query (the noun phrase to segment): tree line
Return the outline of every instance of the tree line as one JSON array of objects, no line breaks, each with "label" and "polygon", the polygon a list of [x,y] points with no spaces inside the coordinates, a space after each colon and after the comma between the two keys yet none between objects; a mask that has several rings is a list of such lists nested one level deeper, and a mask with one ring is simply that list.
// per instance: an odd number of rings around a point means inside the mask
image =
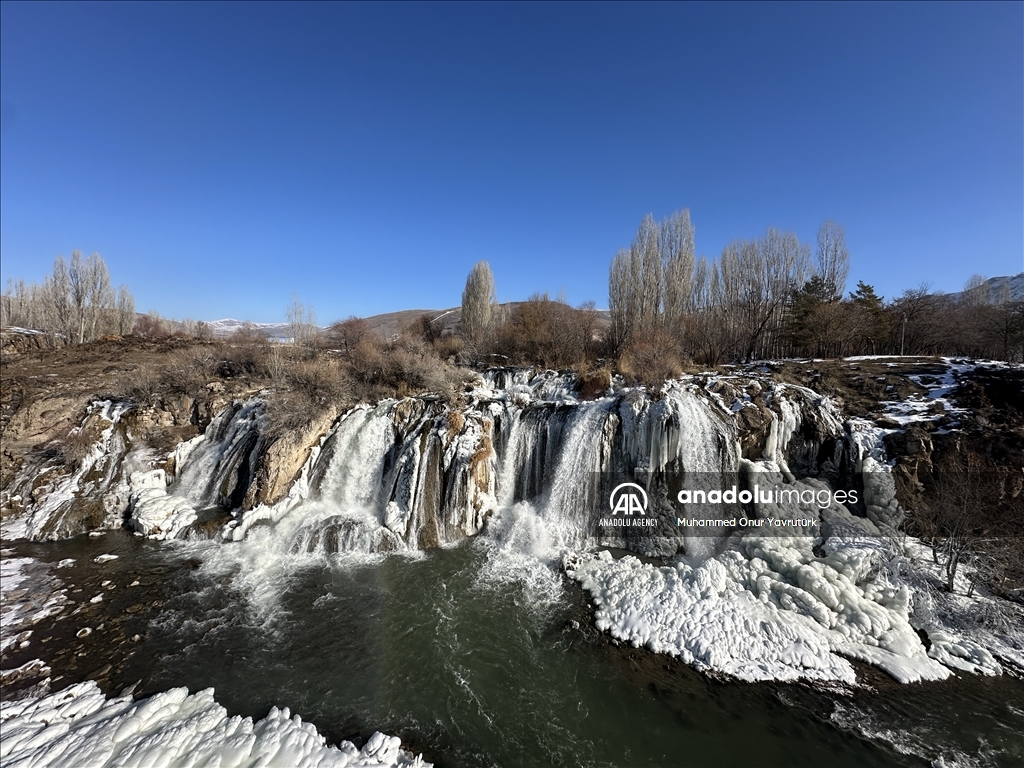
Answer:
[{"label": "tree line", "polygon": [[844,298],[851,260],[842,226],[830,220],[820,225],[814,245],[800,241],[795,234],[770,228],[759,238],[731,242],[717,258],[696,257],[690,212],[682,209],[660,222],[645,215],[629,248],[616,252],[609,270],[609,309],[607,322],[601,322],[591,302],[575,309],[542,293],[510,308],[496,305],[493,277],[486,262],[475,264],[467,280],[462,303],[462,337],[480,362],[502,361],[556,367],[604,364],[641,380],[659,381],[677,374],[689,364],[707,365],[786,357],[840,357],[865,354],[958,355],[1015,360],[1024,359],[1024,303],[1012,300],[1007,287],[992,293],[982,277],[974,276],[959,295],[934,294],[924,285],[887,302],[863,281]]},{"label": "tree line", "polygon": [[[563,298],[537,292],[526,301],[499,305],[493,275],[486,260],[473,265],[463,290],[460,327],[454,332],[444,330],[429,316],[419,318],[399,335],[446,361],[472,365],[528,365],[564,369],[612,369],[649,384],[677,375],[689,365],[712,366],[731,362],[790,357],[838,357],[869,354],[958,355],[1018,361],[1024,359],[1024,303],[1011,297],[1007,286],[993,292],[981,277],[974,275],[959,295],[935,294],[925,284],[888,301],[863,281],[844,297],[851,260],[842,226],[829,220],[820,226],[813,247],[790,232],[770,228],[760,237],[732,242],[714,259],[694,254],[694,229],[688,209],[679,211],[659,222],[645,215],[630,246],[615,253],[610,265],[608,313],[597,312],[592,301],[573,308]],[[10,281],[0,301],[0,323],[50,332],[70,343],[81,343],[107,334],[176,335],[212,338],[208,324],[168,321],[153,313],[137,317],[130,289],[123,284],[115,293],[103,258],[74,251],[69,263],[59,256],[41,285]],[[294,294],[285,314],[294,344],[305,347],[322,346],[354,350],[353,336],[363,339],[362,351],[395,344],[396,339],[375,339],[355,317],[319,330],[313,310]]]},{"label": "tree line", "polygon": [[105,262],[97,252],[85,258],[80,251],[74,250],[69,262],[59,255],[55,261],[52,270],[40,284],[9,280],[8,285],[0,301],[0,324],[4,327],[14,326],[43,331],[58,336],[66,343],[82,343],[110,334],[124,335],[132,332],[135,325],[135,302],[127,285],[121,285],[115,292]]}]

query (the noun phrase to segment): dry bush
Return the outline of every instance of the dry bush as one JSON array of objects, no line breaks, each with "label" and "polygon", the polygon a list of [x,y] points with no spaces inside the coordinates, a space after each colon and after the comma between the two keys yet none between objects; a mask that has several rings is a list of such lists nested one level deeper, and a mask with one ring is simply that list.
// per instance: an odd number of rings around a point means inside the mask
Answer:
[{"label": "dry bush", "polygon": [[323,358],[313,360],[300,361],[289,366],[285,374],[288,386],[291,391],[302,394],[311,402],[322,404],[347,399],[351,394],[351,381],[339,362]]},{"label": "dry bush", "polygon": [[636,335],[626,345],[619,360],[619,369],[622,374],[636,383],[647,387],[653,391],[657,390],[666,380],[678,377],[683,370],[683,363],[675,341],[671,334],[662,330],[652,330],[645,333]]},{"label": "dry bush", "polygon": [[282,385],[276,389],[270,399],[266,413],[268,435],[273,438],[306,425],[316,416],[333,405],[337,405],[341,409],[348,407],[353,400],[351,379],[340,362],[321,357],[316,359],[292,361],[286,368]]},{"label": "dry bush", "polygon": [[563,302],[550,300],[546,294],[536,294],[527,301],[514,307],[508,320],[494,334],[493,351],[515,364],[535,365],[545,368],[567,369],[594,361],[598,345],[594,339],[596,324],[596,313],[591,304],[577,310]]},{"label": "dry bush", "polygon": [[170,335],[170,324],[156,313],[149,313],[151,314],[142,315],[137,318],[132,329],[132,333],[136,335],[154,338]]},{"label": "dry bush", "polygon": [[232,338],[231,342],[221,347],[221,358],[217,367],[217,374],[223,378],[247,377],[252,378],[268,378],[271,373],[269,362],[270,351],[269,344],[263,335],[251,336],[240,330]]},{"label": "dry bush", "polygon": [[345,359],[351,360],[360,344],[366,342],[371,344],[376,340],[376,336],[367,321],[353,316],[345,320],[333,323],[321,336],[321,343],[340,352]]},{"label": "dry bush", "polygon": [[489,432],[484,432],[476,449],[470,459],[470,465],[475,468],[478,465],[486,462],[489,458],[493,451],[493,447],[491,438]]},{"label": "dry bush", "polygon": [[402,338],[416,346],[418,341],[427,345],[435,356],[443,360],[451,361],[458,358],[463,349],[464,344],[461,338],[453,334],[445,332],[443,326],[434,321],[427,315],[422,315],[403,328],[401,334]]},{"label": "dry bush", "polygon": [[159,373],[157,384],[160,394],[183,394],[194,396],[213,378],[217,375],[220,359],[218,347],[203,345],[190,347],[172,352],[166,358],[166,365]]},{"label": "dry bush", "polygon": [[101,437],[102,429],[90,420],[88,424],[71,430],[64,438],[54,441],[53,446],[63,463],[73,469],[77,469],[89,454],[93,446]]},{"label": "dry bush", "polygon": [[447,422],[447,435],[449,442],[465,428],[465,418],[462,412],[458,410],[450,410],[447,415],[446,424]]},{"label": "dry bush", "polygon": [[593,371],[589,371],[583,370],[578,373],[578,388],[580,398],[584,400],[594,400],[604,396],[611,385],[612,379],[611,371],[607,367]]},{"label": "dry bush", "polygon": [[129,376],[122,379],[120,385],[110,392],[103,394],[102,398],[123,401],[129,401],[136,404],[148,404],[153,397],[161,393],[161,373],[150,366],[136,366]]},{"label": "dry bush", "polygon": [[454,397],[464,378],[463,371],[439,359],[435,354],[433,348],[421,339],[404,336],[389,344],[385,344],[372,336],[362,338],[352,351],[349,368],[355,387],[355,393],[359,399],[371,402],[386,397],[402,397],[430,392],[439,394],[448,399]]},{"label": "dry bush", "polygon": [[462,340],[457,336],[449,333],[442,336],[437,340],[433,342],[435,354],[441,359],[450,362],[457,360],[462,353]]}]

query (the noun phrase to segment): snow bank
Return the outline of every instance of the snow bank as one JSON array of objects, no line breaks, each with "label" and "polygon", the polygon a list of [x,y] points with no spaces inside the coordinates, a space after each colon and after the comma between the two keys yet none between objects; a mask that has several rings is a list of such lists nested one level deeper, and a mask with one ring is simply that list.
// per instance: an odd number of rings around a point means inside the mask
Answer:
[{"label": "snow bank", "polygon": [[719,671],[747,681],[809,679],[854,682],[852,665],[831,653],[827,641],[807,623],[795,615],[791,621],[780,621],[779,611],[742,588],[719,559],[709,559],[696,569],[680,562],[674,567],[655,567],[630,556],[615,561],[607,551],[566,566],[569,574],[591,593],[597,608],[595,626],[636,647],[672,654],[701,671]]},{"label": "snow bank", "polygon": [[876,665],[901,682],[944,679],[954,670],[1000,675],[1001,665],[987,649],[952,628],[934,625],[927,630],[931,647],[927,652],[912,622],[914,593],[909,584],[888,576],[880,562],[885,558],[884,545],[879,539],[826,540],[823,557],[814,555],[812,537],[765,537],[748,535],[731,539],[729,549],[693,568],[685,562],[658,567],[627,557],[615,561],[608,552],[568,557],[565,570],[591,593],[596,607],[596,627],[632,645],[675,655],[699,669],[722,672],[743,680],[796,679],[854,681],[853,668],[840,655]]},{"label": "snow bank", "polygon": [[189,695],[187,688],[172,689],[137,702],[129,695],[107,699],[92,680],[45,697],[0,703],[0,758],[6,768],[41,768],[74,764],[98,767],[139,765],[166,768],[190,768],[194,766],[310,768],[356,768],[372,766],[429,766],[420,758],[400,749],[400,739],[376,732],[360,750],[347,740],[331,747],[313,725],[284,709],[273,708],[265,718],[255,722],[250,718],[232,717],[214,699],[213,688]]}]

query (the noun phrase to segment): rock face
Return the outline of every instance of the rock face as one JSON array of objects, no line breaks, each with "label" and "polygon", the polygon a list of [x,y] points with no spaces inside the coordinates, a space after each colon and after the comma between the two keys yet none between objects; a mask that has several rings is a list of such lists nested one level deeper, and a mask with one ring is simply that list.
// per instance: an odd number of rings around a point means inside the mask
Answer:
[{"label": "rock face", "polygon": [[85,418],[57,445],[49,444],[44,450],[30,455],[5,492],[5,506],[13,512],[24,510],[15,534],[34,539],[57,539],[103,526],[112,516],[115,520],[127,503],[127,493],[121,482],[124,460],[128,452],[128,442],[121,418],[128,405],[109,401],[96,401],[87,408]]},{"label": "rock face", "polygon": [[317,414],[309,422],[298,429],[278,437],[267,444],[242,503],[243,508],[250,509],[256,506],[273,504],[285,497],[309,456],[311,448],[327,433],[338,416],[338,408],[335,406]]},{"label": "rock face", "polygon": [[28,352],[64,346],[64,339],[59,335],[27,329],[6,328],[0,335],[0,353],[7,359]]},{"label": "rock face", "polygon": [[[197,396],[164,397],[143,408],[110,401],[93,401],[63,439],[66,449],[51,441],[26,452],[20,471],[4,485],[5,526],[15,534],[42,540],[125,523],[148,536],[174,537],[222,530],[223,539],[242,540],[254,526],[280,524],[293,552],[376,551],[435,548],[478,533],[495,510],[524,502],[546,509],[551,527],[571,539],[587,528],[579,512],[608,497],[607,478],[621,473],[655,479],[673,474],[734,472],[754,461],[787,483],[809,477],[834,489],[860,487],[864,497],[852,510],[884,528],[899,526],[905,504],[920,491],[938,442],[932,422],[910,424],[879,441],[884,429],[866,433],[843,421],[834,401],[809,389],[756,374],[689,377],[654,396],[640,389],[610,388],[598,399],[580,399],[572,375],[505,369],[488,372],[458,407],[429,396],[391,400],[342,412],[330,409],[316,415],[302,428],[270,436],[261,397],[232,398],[221,383],[211,384]],[[57,410],[63,400],[39,401],[11,422],[23,445],[42,440],[74,421]],[[896,458],[894,472],[884,465],[887,454]],[[664,507],[655,516],[674,514]],[[669,548],[686,546],[682,538]]]},{"label": "rock face", "polygon": [[[463,406],[453,407],[433,397],[408,398],[317,415],[302,428],[268,439],[262,399],[230,399],[219,384],[210,385],[200,397],[162,398],[141,409],[109,401],[95,401],[75,431],[85,460],[69,466],[48,447],[29,452],[21,471],[4,491],[8,516],[18,516],[17,533],[32,538],[56,538],[125,522],[142,533],[162,537],[185,535],[215,520],[206,509],[235,510],[224,536],[240,539],[255,525],[291,521],[294,551],[422,549],[442,545],[479,532],[495,509],[524,501],[560,509],[582,508],[607,495],[603,477],[614,473],[715,472],[735,470],[741,457],[770,460],[788,477],[840,472],[843,426],[833,406],[809,389],[762,380],[697,379],[673,385],[655,399],[640,390],[622,390],[595,400],[577,400],[573,376],[503,370],[487,375]],[[578,519],[564,524],[583,530]]]}]

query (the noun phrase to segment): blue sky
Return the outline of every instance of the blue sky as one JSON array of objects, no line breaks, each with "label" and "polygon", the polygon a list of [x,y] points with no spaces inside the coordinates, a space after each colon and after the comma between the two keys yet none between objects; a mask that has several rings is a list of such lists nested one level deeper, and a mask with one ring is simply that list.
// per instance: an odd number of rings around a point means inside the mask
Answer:
[{"label": "blue sky", "polygon": [[74,4],[4,2],[0,7],[2,130],[0,150],[0,276],[41,280],[57,254],[99,251],[117,283],[129,283],[140,309],[178,318],[280,321],[293,291],[315,307],[320,322],[399,309],[457,306],[469,267],[482,258],[492,263],[500,300],[519,300],[541,290],[607,306],[607,269],[615,250],[628,245],[642,216],[690,208],[698,253],[714,256],[732,239],[756,237],[771,225],[809,241],[827,217],[844,224],[851,253],[851,284],[863,278],[887,298],[927,281],[934,290],[955,291],[974,273],[992,276],[1024,270],[1024,4],[593,5]]}]

